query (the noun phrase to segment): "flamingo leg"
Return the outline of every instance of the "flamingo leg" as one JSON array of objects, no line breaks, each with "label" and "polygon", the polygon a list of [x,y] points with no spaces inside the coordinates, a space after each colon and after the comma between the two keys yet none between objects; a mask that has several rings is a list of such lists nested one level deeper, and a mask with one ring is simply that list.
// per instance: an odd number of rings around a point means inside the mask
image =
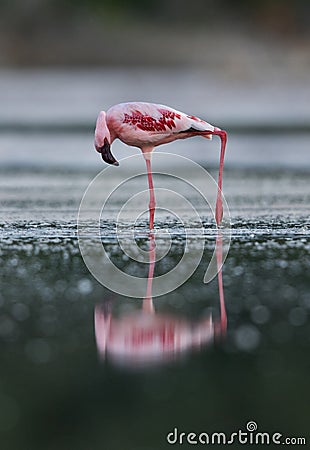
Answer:
[{"label": "flamingo leg", "polygon": [[219,231],[216,238],[216,254],[218,274],[219,298],[220,296],[220,328],[221,336],[225,336],[227,328],[227,315],[225,305],[222,274],[222,260],[223,250],[222,233]]},{"label": "flamingo leg", "polygon": [[148,179],[149,191],[150,198],[149,207],[149,227],[151,231],[153,230],[154,226],[154,218],[156,202],[155,201],[154,189],[153,182],[151,166],[151,161],[149,158],[145,158],[146,162]]},{"label": "flamingo leg", "polygon": [[220,136],[221,142],[220,164],[219,164],[218,187],[217,197],[216,204],[215,217],[217,225],[219,226],[222,220],[223,214],[222,190],[222,177],[224,161],[225,152],[227,140],[227,133],[223,130],[215,128],[215,129],[212,134],[214,134]]},{"label": "flamingo leg", "polygon": [[156,249],[155,238],[154,234],[150,233],[149,236],[149,269],[147,285],[146,296],[143,301],[143,310],[146,312],[150,313],[154,313],[154,308],[152,296],[152,286],[154,274],[156,255]]}]

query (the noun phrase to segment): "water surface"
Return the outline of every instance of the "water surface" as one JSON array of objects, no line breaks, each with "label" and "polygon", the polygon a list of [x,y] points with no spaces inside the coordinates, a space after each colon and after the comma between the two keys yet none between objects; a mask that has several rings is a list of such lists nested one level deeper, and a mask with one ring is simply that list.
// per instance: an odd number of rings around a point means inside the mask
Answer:
[{"label": "water surface", "polygon": [[[1,382],[1,428],[10,448],[84,449],[89,448],[129,448],[155,449],[168,447],[166,436],[176,425],[180,430],[231,431],[252,419],[264,430],[278,430],[286,435],[307,435],[308,374],[310,286],[309,269],[309,173],[300,171],[225,170],[225,191],[231,214],[232,240],[230,251],[223,269],[223,279],[228,321],[226,339],[208,339],[195,348],[178,351],[173,358],[163,358],[142,366],[129,357],[100,356],[95,337],[95,308],[110,312],[117,321],[140,316],[142,301],[113,294],[95,281],[87,270],[80,255],[77,241],[76,218],[81,197],[95,170],[23,169],[1,170],[1,305],[0,332],[2,361]],[[186,330],[193,329],[212,315],[215,324],[220,315],[217,279],[206,285],[201,280],[215,245],[215,229],[210,212],[201,209],[206,239],[204,258],[196,273],[176,291],[154,300],[156,314]],[[102,224],[102,238],[111,256],[120,267],[145,277],[147,268],[124,258],[116,238],[115,225],[107,219]],[[177,263],[184,245],[183,227],[173,218],[159,216],[155,227],[168,229],[172,237],[172,248],[165,261],[167,269]],[[140,246],[147,240],[147,216],[140,223]],[[286,409],[288,404],[297,406],[294,411]],[[195,232],[195,223],[189,224]]]},{"label": "water surface", "polygon": [[[306,84],[293,89],[283,89],[283,81],[253,91],[253,87],[224,85],[219,102],[217,82],[202,72],[185,71],[179,78],[179,88],[184,94],[182,108],[175,87],[175,72],[144,74],[137,93],[136,75],[119,71],[91,73],[1,72],[1,97],[9,106],[1,113],[0,224],[0,344],[2,361],[0,379],[0,418],[1,448],[41,450],[132,449],[154,450],[170,447],[165,436],[176,427],[183,432],[220,431],[228,433],[244,428],[249,420],[257,421],[259,431],[279,432],[286,436],[309,436],[308,417],[309,413],[310,279],[309,271],[310,233],[309,135],[304,125],[310,118]],[[155,228],[161,233],[157,240],[157,252],[171,239],[170,251],[155,267],[155,277],[179,263],[186,241],[185,228],[195,245],[205,244],[202,260],[194,274],[178,289],[153,300],[154,312],[142,310],[143,300],[118,295],[101,286],[88,271],[81,257],[77,237],[77,214],[83,194],[89,183],[104,167],[93,148],[91,124],[100,108],[135,95],[158,102],[154,92],[161,92],[166,103],[201,114],[208,119],[207,105],[214,114],[215,122],[233,126],[235,132],[230,134],[224,178],[224,191],[230,213],[231,246],[223,268],[223,283],[228,322],[226,335],[217,332],[221,316],[218,279],[204,285],[203,278],[215,246],[216,230],[211,210],[195,192],[168,179],[164,187],[186,194],[199,213],[200,221],[194,220],[186,207],[179,208],[180,219],[164,211],[157,211]],[[120,269],[136,276],[148,277],[149,266],[130,260],[120,246],[113,217],[125,200],[137,189],[147,189],[147,177],[143,175],[112,198],[100,223],[100,234],[91,222],[88,229],[90,240],[101,240],[111,258]],[[219,141],[193,140],[166,146],[166,150],[194,158],[217,177]],[[134,227],[137,244],[144,249],[148,248],[147,196],[132,208],[119,225],[128,239]],[[156,358],[138,358],[133,350],[156,342]],[[105,336],[108,320],[112,322],[119,346],[106,349]],[[106,178],[107,188],[121,180],[130,164],[123,161],[111,178]],[[119,159],[135,152],[117,144],[114,152]],[[297,124],[302,133],[285,132],[286,123]],[[266,134],[268,120],[284,130]],[[246,133],[237,128],[244,122],[249,127]],[[248,131],[253,124],[266,132]],[[158,186],[163,180],[155,175],[155,182]],[[210,89],[202,91],[207,82]],[[145,170],[141,157],[141,172]]]}]

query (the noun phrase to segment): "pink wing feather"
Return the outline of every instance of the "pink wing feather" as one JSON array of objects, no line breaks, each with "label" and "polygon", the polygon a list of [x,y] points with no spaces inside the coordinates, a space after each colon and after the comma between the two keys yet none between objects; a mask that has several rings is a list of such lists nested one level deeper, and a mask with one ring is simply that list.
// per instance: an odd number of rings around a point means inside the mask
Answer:
[{"label": "pink wing feather", "polygon": [[[194,116],[183,113],[164,105],[141,102],[126,103],[115,105],[107,111],[107,117],[109,129],[113,129],[116,137],[120,138],[124,142],[130,145],[159,145],[166,142],[170,142],[176,139],[185,138],[206,131],[214,131],[214,127],[208,123]],[[211,135],[205,135],[205,137],[211,138]]]}]

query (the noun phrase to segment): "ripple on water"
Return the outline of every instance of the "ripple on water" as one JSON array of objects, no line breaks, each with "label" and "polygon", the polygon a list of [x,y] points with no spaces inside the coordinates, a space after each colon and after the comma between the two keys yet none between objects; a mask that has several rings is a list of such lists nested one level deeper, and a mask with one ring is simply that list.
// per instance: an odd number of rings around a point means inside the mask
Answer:
[{"label": "ripple on water", "polygon": [[[275,238],[279,239],[284,238],[299,238],[301,243],[306,244],[303,238],[308,239],[310,236],[310,223],[307,217],[294,217],[293,221],[291,217],[273,218],[268,217],[256,219],[250,218],[240,218],[236,217],[232,221],[230,230],[232,238],[246,240],[257,240]],[[45,220],[37,221],[18,220],[16,221],[4,221],[0,222],[1,240],[10,245],[12,241],[30,239],[51,239],[56,243],[55,239],[73,238],[77,238],[77,225],[76,220],[57,220],[49,221]],[[204,221],[203,226],[193,221],[184,221],[184,226],[180,226],[179,222],[166,220],[164,221],[157,221],[155,229],[160,237],[165,239],[165,235],[170,238],[175,239],[189,237],[200,237],[203,229],[203,235],[207,237],[213,237],[216,233],[216,228],[214,223],[209,221]],[[108,242],[117,241],[118,234],[124,238],[131,237],[133,228],[131,223],[121,223],[116,228],[115,222],[107,221],[101,221],[99,230],[96,222],[85,222],[83,232],[91,238],[98,238],[99,232],[102,239]],[[134,237],[147,238],[148,234],[148,223],[145,221],[134,227]]]}]

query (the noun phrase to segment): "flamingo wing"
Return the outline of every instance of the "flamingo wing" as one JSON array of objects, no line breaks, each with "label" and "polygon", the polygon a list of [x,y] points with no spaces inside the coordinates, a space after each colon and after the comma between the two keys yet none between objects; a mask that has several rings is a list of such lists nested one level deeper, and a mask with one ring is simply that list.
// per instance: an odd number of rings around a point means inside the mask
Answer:
[{"label": "flamingo wing", "polygon": [[121,140],[123,135],[128,133],[135,134],[137,138],[144,138],[149,139],[152,137],[157,140],[161,136],[164,138],[170,137],[174,139],[178,139],[178,135],[183,138],[192,135],[198,134],[205,131],[213,131],[214,127],[208,123],[194,116],[183,113],[164,105],[141,102],[135,102],[131,103],[125,103],[113,106],[107,113],[109,120],[113,122],[113,126]]}]

